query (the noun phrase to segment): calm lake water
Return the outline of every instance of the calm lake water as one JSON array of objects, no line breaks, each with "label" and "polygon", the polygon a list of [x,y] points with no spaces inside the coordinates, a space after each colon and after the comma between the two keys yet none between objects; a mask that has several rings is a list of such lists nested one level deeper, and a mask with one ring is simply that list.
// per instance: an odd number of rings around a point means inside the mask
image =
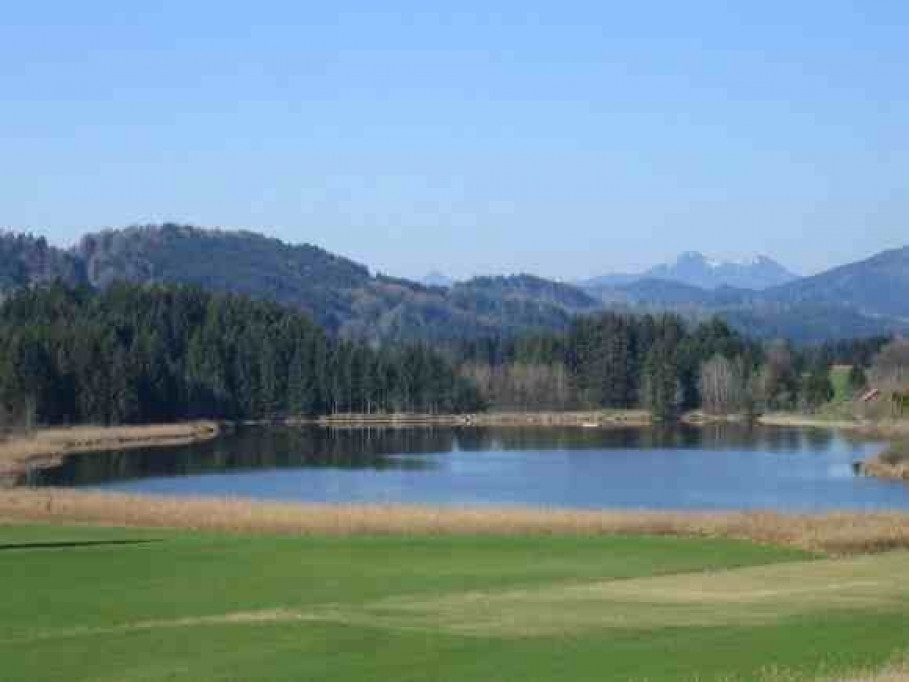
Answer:
[{"label": "calm lake water", "polygon": [[909,485],[854,476],[852,464],[883,449],[883,444],[855,440],[823,430],[725,426],[699,428],[649,429],[525,428],[416,428],[410,429],[244,428],[207,443],[175,448],[126,451],[71,457],[61,467],[33,474],[31,484],[84,487],[145,494],[235,496],[287,501],[494,506],[512,505],[575,508],[741,509],[813,510],[909,508]]}]

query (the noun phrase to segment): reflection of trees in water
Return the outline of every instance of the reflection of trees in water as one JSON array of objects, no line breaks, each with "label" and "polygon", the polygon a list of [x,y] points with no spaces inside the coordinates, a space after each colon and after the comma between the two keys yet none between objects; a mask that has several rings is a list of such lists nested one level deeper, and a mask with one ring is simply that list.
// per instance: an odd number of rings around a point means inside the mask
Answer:
[{"label": "reflection of trees in water", "polygon": [[147,449],[74,456],[67,459],[62,466],[36,474],[36,485],[89,485],[115,480],[247,470],[291,468],[391,469],[428,470],[437,465],[432,459],[391,455],[493,450],[672,449],[795,451],[829,449],[836,436],[830,431],[819,429],[775,429],[736,424],[713,424],[701,427],[681,426],[672,427],[595,429],[571,427],[493,427],[335,428],[251,427],[239,429],[213,441],[166,449]]},{"label": "reflection of trees in water", "polygon": [[377,469],[425,469],[433,465],[421,459],[387,457],[391,454],[414,452],[447,452],[452,449],[453,435],[450,429],[374,429],[262,428],[243,428],[212,441],[166,449],[140,449],[69,457],[61,466],[38,473],[37,485],[86,485],[115,480],[246,470],[307,467],[318,468]]},{"label": "reflection of trees in water", "polygon": [[833,432],[827,429],[815,428],[804,430],[804,437],[806,445],[810,449],[814,449],[821,450],[829,448],[834,438]]},{"label": "reflection of trees in water", "polygon": [[774,429],[744,424],[710,424],[702,426],[657,426],[646,428],[587,429],[574,427],[556,428],[549,427],[484,429],[462,430],[458,432],[457,442],[461,450],[484,450],[494,448],[513,450],[578,449],[656,449],[765,450],[776,452],[829,449],[836,437],[833,432],[819,429]]}]

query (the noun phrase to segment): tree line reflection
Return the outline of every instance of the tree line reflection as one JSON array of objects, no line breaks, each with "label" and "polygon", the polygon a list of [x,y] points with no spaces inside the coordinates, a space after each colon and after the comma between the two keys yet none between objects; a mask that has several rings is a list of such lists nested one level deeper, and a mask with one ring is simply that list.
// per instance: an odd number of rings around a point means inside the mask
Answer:
[{"label": "tree line reflection", "polygon": [[405,456],[463,451],[520,450],[662,449],[753,450],[780,453],[828,450],[840,436],[826,429],[781,429],[725,424],[699,427],[590,429],[573,427],[481,427],[347,428],[294,427],[245,427],[230,431],[213,441],[178,447],[120,451],[71,456],[56,468],[31,473],[28,483],[41,486],[77,486],[94,485],[117,480],[270,469],[319,468],[428,471],[440,465],[438,459]]}]

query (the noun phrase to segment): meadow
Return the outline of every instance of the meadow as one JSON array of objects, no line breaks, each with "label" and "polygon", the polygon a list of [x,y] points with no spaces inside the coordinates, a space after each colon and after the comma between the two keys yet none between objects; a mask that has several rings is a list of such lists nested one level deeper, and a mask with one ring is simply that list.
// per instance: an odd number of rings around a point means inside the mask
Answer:
[{"label": "meadow", "polygon": [[21,523],[0,524],[0,582],[6,589],[0,615],[0,678],[7,680],[521,680],[695,680],[813,679],[883,666],[909,647],[909,551],[834,557],[792,548],[724,538],[581,534],[253,534],[186,530]]}]

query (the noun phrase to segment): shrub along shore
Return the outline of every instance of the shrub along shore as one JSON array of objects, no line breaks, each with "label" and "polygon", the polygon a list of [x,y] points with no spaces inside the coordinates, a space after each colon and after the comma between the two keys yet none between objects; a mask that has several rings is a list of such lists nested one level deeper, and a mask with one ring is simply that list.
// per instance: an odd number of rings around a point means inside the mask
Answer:
[{"label": "shrub along shore", "polygon": [[909,481],[909,441],[905,436],[899,440],[895,441],[885,452],[861,464],[861,471],[866,475],[896,480]]}]

